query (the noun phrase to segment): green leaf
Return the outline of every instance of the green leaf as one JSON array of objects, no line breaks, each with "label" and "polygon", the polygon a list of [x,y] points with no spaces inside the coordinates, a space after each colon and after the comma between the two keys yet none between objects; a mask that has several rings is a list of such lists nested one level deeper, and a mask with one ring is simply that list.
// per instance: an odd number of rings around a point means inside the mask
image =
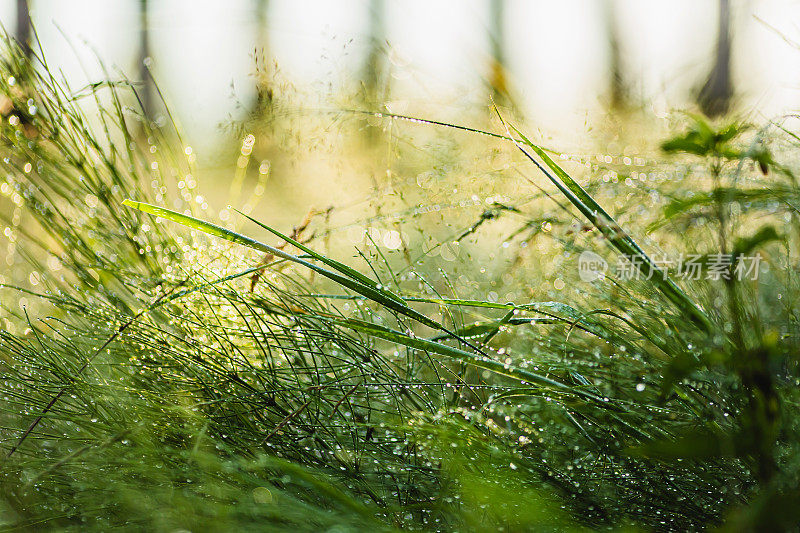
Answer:
[{"label": "green leaf", "polygon": [[[455,330],[456,335],[463,337],[473,337],[481,335],[496,334],[503,325],[514,326],[538,324],[553,324],[565,321],[557,318],[539,318],[515,317],[507,320],[495,320],[467,325]],[[449,337],[446,335],[440,335],[431,340],[439,340]],[[486,338],[481,342],[486,345]]]},{"label": "green leaf", "polygon": [[784,239],[778,233],[772,225],[768,225],[759,229],[756,233],[751,236],[737,239],[734,248],[734,253],[737,255],[746,255],[750,253],[758,247],[766,243],[773,241],[778,241]]},{"label": "green leaf", "polygon": [[695,135],[686,135],[686,136],[674,138],[667,141],[663,142],[661,146],[662,150],[668,153],[682,152],[702,156],[706,155],[709,151],[707,146],[706,146],[697,139]]},{"label": "green leaf", "polygon": [[731,123],[715,131],[702,116],[693,115],[693,124],[686,133],[672,138],[662,143],[662,150],[668,153],[687,153],[700,156],[716,155],[731,159],[740,159],[743,155],[741,151],[731,147],[728,143],[742,132],[747,129],[747,126],[739,123]]},{"label": "green leaf", "polygon": [[744,189],[724,187],[720,187],[706,193],[696,193],[689,197],[675,199],[665,206],[664,215],[667,219],[672,218],[694,207],[715,205],[719,202],[728,203],[735,202],[744,203],[777,201],[787,203],[798,199],[796,191],[788,189],[775,188]]}]

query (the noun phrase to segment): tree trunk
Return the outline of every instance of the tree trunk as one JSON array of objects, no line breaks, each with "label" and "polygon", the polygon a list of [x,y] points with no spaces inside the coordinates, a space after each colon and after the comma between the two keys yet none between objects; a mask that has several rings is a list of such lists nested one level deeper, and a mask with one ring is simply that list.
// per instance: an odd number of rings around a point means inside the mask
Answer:
[{"label": "tree trunk", "polygon": [[610,97],[610,107],[615,110],[623,109],[629,106],[629,89],[621,60],[621,56],[619,42],[619,30],[616,17],[615,3],[614,0],[605,0],[604,5],[604,12],[605,26],[609,48],[609,63],[610,85],[609,89]]},{"label": "tree trunk", "polygon": [[719,0],[718,27],[718,33],[715,62],[707,80],[698,93],[698,103],[703,113],[711,117],[722,115],[728,111],[733,93],[731,75],[731,42],[730,19],[730,5],[729,0]]},{"label": "tree trunk", "polygon": [[140,87],[138,93],[143,113],[146,119],[152,119],[153,109],[152,78],[150,72],[150,66],[152,61],[150,55],[149,16],[149,0],[139,0],[140,39],[139,48],[139,77]]},{"label": "tree trunk", "polygon": [[385,16],[385,0],[370,0],[369,5],[369,36],[368,49],[362,78],[363,82],[364,100],[368,107],[376,107],[383,98],[382,92],[385,73],[385,54],[384,43],[386,39]]},{"label": "tree trunk", "polygon": [[505,5],[505,0],[490,0],[489,29],[490,34],[491,60],[489,79],[489,83],[491,91],[491,95],[496,104],[500,106],[507,106],[511,104],[508,89],[505,68],[506,61],[505,52],[505,25],[504,21]]},{"label": "tree trunk", "polygon": [[273,95],[273,91],[269,77],[271,70],[269,63],[269,56],[268,52],[269,46],[267,27],[267,15],[269,7],[269,0],[255,0],[255,7],[256,43],[254,56],[257,70],[256,97],[251,117],[256,120],[264,118],[272,105]]},{"label": "tree trunk", "polygon": [[31,21],[28,0],[17,0],[17,10],[15,34],[15,38],[21,47],[27,58],[30,57],[31,53],[30,41],[31,33]]}]

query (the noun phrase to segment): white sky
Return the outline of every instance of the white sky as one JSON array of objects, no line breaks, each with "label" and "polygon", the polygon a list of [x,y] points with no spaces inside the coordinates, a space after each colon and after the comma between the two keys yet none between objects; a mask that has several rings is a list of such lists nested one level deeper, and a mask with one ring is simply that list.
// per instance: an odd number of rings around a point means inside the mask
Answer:
[{"label": "white sky", "polygon": [[[213,147],[218,124],[238,115],[237,103],[253,99],[253,50],[256,45],[255,0],[151,0],[151,45],[156,76],[192,143]],[[519,92],[525,112],[545,131],[581,128],[585,118],[598,112],[607,83],[607,42],[604,33],[602,3],[598,0],[507,0],[506,13],[508,67],[513,85]],[[398,109],[410,112],[432,105],[446,115],[468,106],[486,105],[482,79],[486,76],[488,52],[487,28],[488,0],[387,0],[387,38],[391,47],[392,97]],[[712,58],[716,23],[716,0],[615,0],[624,62],[639,97],[670,107],[685,106]],[[266,17],[270,51],[285,75],[299,86],[323,93],[346,85],[351,90],[362,66],[367,37],[369,0],[269,0],[270,10]],[[734,0],[734,79],[747,109],[768,116],[796,109],[800,103],[800,49],[786,42],[775,30],[800,43],[800,3],[795,0]],[[59,66],[76,89],[87,81],[77,57],[87,66],[89,79],[101,76],[92,54],[136,77],[139,27],[136,0],[32,0],[34,19],[50,64]],[[16,0],[0,0],[0,21],[13,32]],[[68,45],[61,31],[76,45],[77,53]],[[755,15],[767,22],[773,29],[756,20]]]}]

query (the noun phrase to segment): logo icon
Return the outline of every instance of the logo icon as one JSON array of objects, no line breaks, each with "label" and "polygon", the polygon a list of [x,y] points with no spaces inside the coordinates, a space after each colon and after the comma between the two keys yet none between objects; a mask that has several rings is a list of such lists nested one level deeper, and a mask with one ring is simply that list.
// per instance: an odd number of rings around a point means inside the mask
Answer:
[{"label": "logo icon", "polygon": [[605,259],[593,252],[587,250],[582,252],[579,257],[578,263],[579,267],[579,275],[581,280],[585,282],[589,282],[605,278],[605,273],[608,268],[608,264]]}]

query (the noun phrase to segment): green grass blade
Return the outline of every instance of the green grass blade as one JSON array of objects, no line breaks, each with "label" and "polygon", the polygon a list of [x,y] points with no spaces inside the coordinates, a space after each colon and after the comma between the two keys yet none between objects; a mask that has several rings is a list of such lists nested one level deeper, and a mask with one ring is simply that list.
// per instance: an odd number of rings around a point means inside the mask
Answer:
[{"label": "green grass blade", "polygon": [[395,296],[389,297],[384,291],[341,274],[321,267],[277,248],[211,223],[161,207],[127,199],[122,203],[127,206],[183,225],[201,232],[267,253],[271,254],[310,269],[327,278],[377,303],[436,330],[448,331],[441,324],[416,311]]},{"label": "green grass blade", "polygon": [[[378,283],[360,272],[347,265],[318,253],[296,240],[286,235],[271,227],[264,224],[234,208],[235,211],[257,225],[296,247],[317,260],[327,265],[333,269],[362,283],[377,289]],[[405,303],[400,296],[393,293],[384,287],[381,287],[381,291],[401,303]]]},{"label": "green grass blade", "polygon": [[[515,127],[511,126],[523,142],[512,139],[514,143],[559,189],[582,214],[593,223],[618,251],[627,256],[640,259],[644,267],[653,272],[650,281],[677,307],[688,315],[702,329],[707,332],[712,331],[712,325],[705,312],[674,283],[666,274],[616,222],[600,205],[539,146],[534,143]],[[548,173],[525,149],[522,143],[531,148],[544,162],[555,175]],[[501,117],[504,125],[508,127]]]},{"label": "green grass blade", "polygon": [[593,402],[601,404],[604,408],[617,409],[614,405],[593,394],[538,374],[504,364],[486,357],[440,343],[425,339],[410,336],[402,332],[372,323],[353,319],[333,320],[335,324],[379,338],[411,348],[438,354],[524,382],[571,394]]}]

